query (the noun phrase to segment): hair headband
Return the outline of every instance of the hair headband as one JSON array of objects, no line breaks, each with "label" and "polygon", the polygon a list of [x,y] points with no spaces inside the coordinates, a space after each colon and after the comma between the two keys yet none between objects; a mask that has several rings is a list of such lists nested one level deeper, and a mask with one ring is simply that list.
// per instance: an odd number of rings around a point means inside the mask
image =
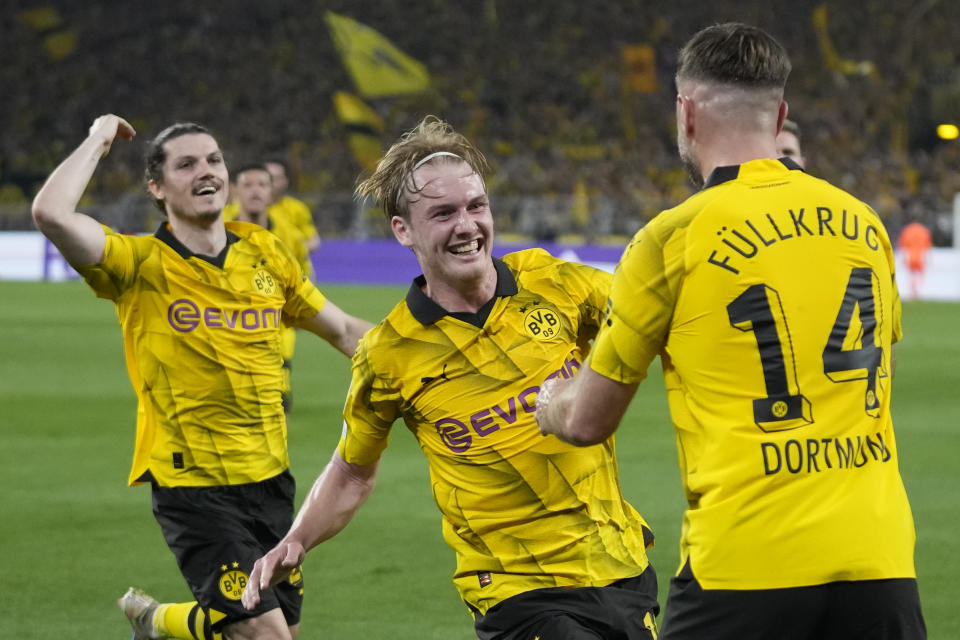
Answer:
[{"label": "hair headband", "polygon": [[440,156],[448,156],[466,162],[461,156],[447,151],[437,151],[427,155],[418,161],[412,168],[406,178],[397,190],[396,199],[397,208],[402,208],[401,205],[404,190],[403,185],[406,181],[408,179],[412,181],[412,174],[423,165],[433,159]]},{"label": "hair headband", "polygon": [[415,164],[411,170],[411,173],[432,159],[436,157],[443,156],[447,156],[459,159],[459,160],[463,161],[463,158],[451,152],[445,151],[438,151],[429,154],[420,160]]}]

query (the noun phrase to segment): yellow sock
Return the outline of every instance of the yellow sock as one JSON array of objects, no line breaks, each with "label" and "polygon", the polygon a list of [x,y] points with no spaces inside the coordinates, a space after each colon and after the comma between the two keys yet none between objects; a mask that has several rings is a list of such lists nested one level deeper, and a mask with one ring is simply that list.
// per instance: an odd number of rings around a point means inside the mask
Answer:
[{"label": "yellow sock", "polygon": [[154,614],[153,624],[156,629],[168,637],[183,640],[220,640],[221,634],[215,634],[211,631],[206,613],[198,602],[187,602],[185,603],[171,603],[159,605]]}]

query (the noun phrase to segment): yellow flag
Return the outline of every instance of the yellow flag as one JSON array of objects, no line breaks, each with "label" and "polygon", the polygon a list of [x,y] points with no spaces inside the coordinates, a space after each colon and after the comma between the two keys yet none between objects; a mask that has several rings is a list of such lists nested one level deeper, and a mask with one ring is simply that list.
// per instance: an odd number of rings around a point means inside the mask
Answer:
[{"label": "yellow flag", "polygon": [[349,129],[361,131],[365,133],[381,133],[384,129],[384,122],[377,113],[359,98],[349,93],[337,91],[333,95],[334,106],[339,118]]},{"label": "yellow flag", "polygon": [[344,124],[348,132],[348,144],[354,157],[360,165],[369,171],[373,170],[384,153],[378,136],[384,129],[384,123],[378,114],[359,98],[346,92],[336,91],[333,97],[334,106],[339,118]]},{"label": "yellow flag", "polygon": [[348,17],[328,11],[325,16],[337,49],[360,94],[368,98],[421,92],[430,86],[430,75],[424,66],[398,49],[385,37],[371,28]]}]

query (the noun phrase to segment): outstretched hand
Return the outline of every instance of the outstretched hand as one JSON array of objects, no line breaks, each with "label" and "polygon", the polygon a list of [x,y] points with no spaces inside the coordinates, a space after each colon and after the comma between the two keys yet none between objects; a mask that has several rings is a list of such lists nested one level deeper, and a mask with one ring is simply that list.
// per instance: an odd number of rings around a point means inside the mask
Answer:
[{"label": "outstretched hand", "polygon": [[281,541],[277,546],[255,562],[242,596],[242,604],[248,610],[254,610],[261,600],[260,592],[276,584],[288,576],[292,570],[303,562],[306,552],[302,544],[290,541]]},{"label": "outstretched hand", "polygon": [[107,114],[99,117],[94,121],[89,130],[89,137],[98,137],[101,141],[103,148],[102,155],[106,155],[109,151],[114,140],[118,139],[128,141],[133,139],[136,134],[135,130],[130,123],[121,117],[111,114]]}]

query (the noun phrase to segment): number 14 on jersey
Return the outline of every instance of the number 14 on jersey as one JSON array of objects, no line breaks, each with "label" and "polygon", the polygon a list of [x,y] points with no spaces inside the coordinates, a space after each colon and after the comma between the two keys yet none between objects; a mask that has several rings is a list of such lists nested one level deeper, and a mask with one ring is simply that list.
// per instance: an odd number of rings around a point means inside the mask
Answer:
[{"label": "number 14 on jersey", "polygon": [[[754,422],[765,432],[793,429],[813,422],[812,405],[799,388],[796,361],[789,329],[778,291],[762,284],[749,287],[727,306],[731,326],[741,331],[752,331],[757,341],[766,395],[753,401]],[[822,357],[824,375],[835,384],[865,381],[864,410],[868,415],[878,416],[880,405],[877,389],[878,378],[887,375],[883,368],[883,347],[877,344],[878,326],[874,288],[874,274],[871,268],[853,268],[850,274],[837,316],[827,338]]]}]

